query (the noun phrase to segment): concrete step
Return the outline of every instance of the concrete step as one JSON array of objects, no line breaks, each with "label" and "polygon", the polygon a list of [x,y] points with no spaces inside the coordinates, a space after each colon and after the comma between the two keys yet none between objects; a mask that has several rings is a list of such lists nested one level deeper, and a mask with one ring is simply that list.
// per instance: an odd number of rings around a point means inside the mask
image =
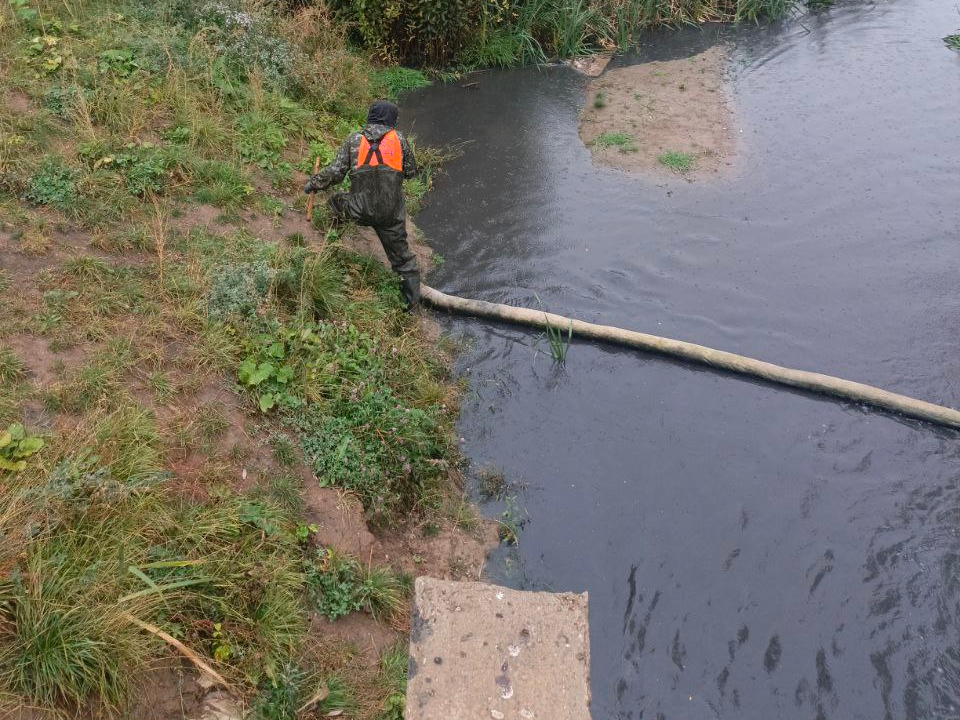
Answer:
[{"label": "concrete step", "polygon": [[590,720],[588,594],[522,592],[483,583],[452,582],[423,577],[416,579],[405,720],[586,720]]}]

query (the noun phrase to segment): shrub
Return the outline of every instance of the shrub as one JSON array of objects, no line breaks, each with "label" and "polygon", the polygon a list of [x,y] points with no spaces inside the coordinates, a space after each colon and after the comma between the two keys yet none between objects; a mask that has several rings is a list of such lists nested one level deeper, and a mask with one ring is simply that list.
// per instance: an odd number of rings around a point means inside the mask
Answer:
[{"label": "shrub", "polygon": [[280,90],[290,89],[297,50],[278,34],[275,22],[270,15],[246,10],[227,2],[215,1],[202,4],[192,19],[194,27],[209,29],[209,40],[213,50],[222,60],[228,71],[244,78],[254,69],[270,87]]},{"label": "shrub", "polygon": [[395,58],[413,64],[445,65],[455,59],[468,43],[471,29],[475,28],[482,0],[338,0],[332,5],[336,10],[347,15],[353,19],[365,44],[384,58]]}]

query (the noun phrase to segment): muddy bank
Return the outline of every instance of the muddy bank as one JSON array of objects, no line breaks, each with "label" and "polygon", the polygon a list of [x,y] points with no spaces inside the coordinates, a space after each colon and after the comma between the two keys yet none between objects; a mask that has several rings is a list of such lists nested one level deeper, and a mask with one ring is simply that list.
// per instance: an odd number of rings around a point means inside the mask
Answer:
[{"label": "muddy bank", "polygon": [[734,121],[726,76],[727,52],[721,45],[688,58],[651,62],[608,70],[587,84],[585,102],[580,121],[580,138],[591,151],[594,162],[621,170],[660,176],[680,172],[689,179],[705,178],[729,171],[736,149]]}]

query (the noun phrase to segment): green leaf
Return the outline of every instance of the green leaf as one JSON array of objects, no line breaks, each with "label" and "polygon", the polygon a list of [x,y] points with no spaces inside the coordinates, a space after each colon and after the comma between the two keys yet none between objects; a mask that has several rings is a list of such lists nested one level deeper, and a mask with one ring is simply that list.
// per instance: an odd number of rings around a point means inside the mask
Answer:
[{"label": "green leaf", "polygon": [[158,585],[154,584],[152,587],[129,594],[119,598],[117,602],[124,602],[155,593],[162,594],[167,591],[202,584],[207,584],[211,581],[207,578],[198,578],[173,582],[162,585]]},{"label": "green leaf", "polygon": [[15,461],[11,461],[3,457],[0,457],[0,470],[4,470],[14,472],[20,472],[25,469],[27,464],[24,460]]},{"label": "green leaf", "polygon": [[156,583],[148,576],[135,566],[132,565],[127,567],[128,572],[134,575],[140,579],[151,588],[155,590],[159,589]]},{"label": "green leaf", "polygon": [[266,353],[268,356],[280,359],[284,357],[286,353],[285,354],[284,344],[276,342],[267,347]]},{"label": "green leaf", "polygon": [[171,568],[188,567],[193,566],[202,565],[208,562],[204,559],[195,559],[191,560],[180,560],[160,561],[149,563],[141,564],[138,569]]},{"label": "green leaf", "polygon": [[258,385],[271,376],[276,370],[275,364],[268,361],[266,361],[261,363],[253,373],[249,376],[248,384],[255,386]]},{"label": "green leaf", "polygon": [[39,437],[28,437],[20,441],[18,448],[14,453],[14,457],[21,458],[28,457],[38,452],[44,445],[43,439]]},{"label": "green leaf", "polygon": [[12,439],[15,441],[23,440],[25,436],[25,429],[23,425],[19,423],[16,423],[11,425],[7,428],[7,432],[11,435]]},{"label": "green leaf", "polygon": [[278,383],[285,384],[294,377],[294,369],[289,365],[284,365],[276,372],[276,380]]},{"label": "green leaf", "polygon": [[12,433],[8,430],[0,434],[0,449],[4,448],[11,444],[13,439],[12,438]]},{"label": "green leaf", "polygon": [[275,406],[276,402],[276,396],[272,393],[266,393],[259,396],[259,407],[262,412],[267,412]]}]

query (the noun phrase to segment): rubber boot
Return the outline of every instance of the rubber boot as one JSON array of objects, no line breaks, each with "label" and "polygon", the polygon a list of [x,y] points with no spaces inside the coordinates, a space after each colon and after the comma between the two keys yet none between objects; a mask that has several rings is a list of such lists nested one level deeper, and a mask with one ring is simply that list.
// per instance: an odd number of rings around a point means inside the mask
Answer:
[{"label": "rubber boot", "polygon": [[420,308],[420,278],[418,272],[408,272],[400,275],[401,283],[401,290],[406,304],[407,312],[417,312]]}]

